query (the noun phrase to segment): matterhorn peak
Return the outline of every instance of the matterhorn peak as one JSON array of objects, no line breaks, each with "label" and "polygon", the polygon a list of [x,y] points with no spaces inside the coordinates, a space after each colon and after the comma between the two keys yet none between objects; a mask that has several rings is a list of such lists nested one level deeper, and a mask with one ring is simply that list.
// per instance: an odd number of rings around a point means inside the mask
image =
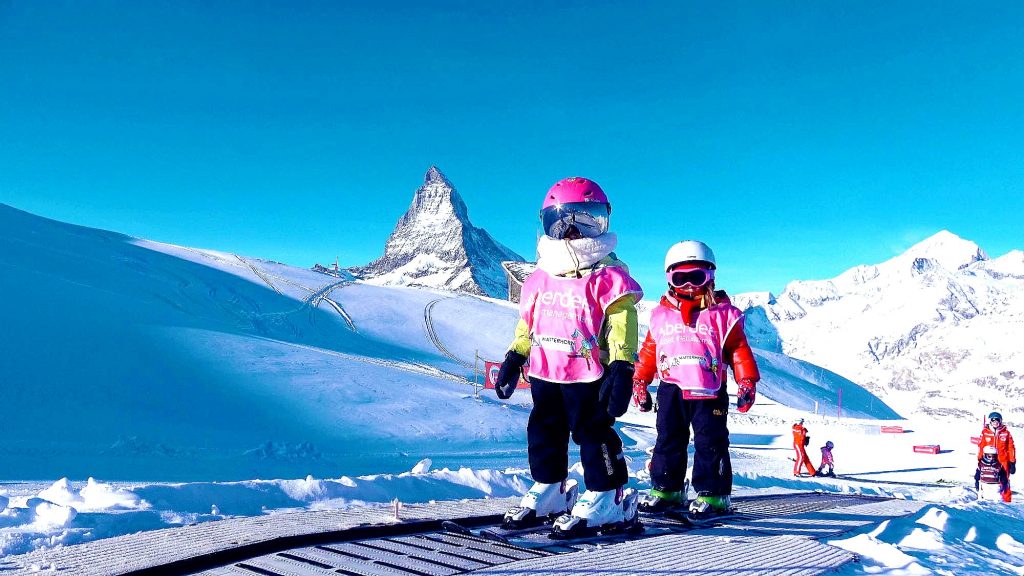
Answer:
[{"label": "matterhorn peak", "polygon": [[466,204],[448,178],[435,166],[430,166],[424,177],[424,183],[414,193],[411,205],[400,219],[386,243],[383,256],[362,268],[351,269],[355,274],[375,284],[421,286],[499,297],[506,296],[507,284],[500,263],[504,261],[523,261],[522,257],[494,240],[485,230],[474,227],[470,221]]},{"label": "matterhorn peak", "polygon": [[451,184],[444,174],[435,166],[431,166],[426,173],[424,179],[424,185],[435,184],[442,184],[451,187]]},{"label": "matterhorn peak", "polygon": [[976,243],[966,240],[947,230],[943,230],[914,245],[897,258],[901,260],[911,259],[915,261],[929,260],[950,271],[962,269],[976,262],[988,260],[988,256]]},{"label": "matterhorn peak", "polygon": [[398,223],[399,228],[408,226],[417,220],[442,220],[449,221],[454,219],[458,223],[468,223],[468,210],[463,200],[449,180],[445,176],[436,166],[431,166],[425,175],[423,185],[415,191],[411,206]]}]

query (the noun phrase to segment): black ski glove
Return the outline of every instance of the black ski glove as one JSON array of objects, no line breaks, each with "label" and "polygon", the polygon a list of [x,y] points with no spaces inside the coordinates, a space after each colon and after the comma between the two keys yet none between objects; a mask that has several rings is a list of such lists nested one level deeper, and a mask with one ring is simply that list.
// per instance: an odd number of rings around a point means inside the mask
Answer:
[{"label": "black ski glove", "polygon": [[608,412],[611,416],[617,418],[625,414],[632,396],[633,388],[634,365],[626,360],[617,360],[610,363],[606,370],[599,394],[599,399],[602,403],[607,402]]},{"label": "black ski glove", "polygon": [[1016,466],[1015,467],[1016,462],[1010,462],[1008,466],[1008,471],[1011,475],[1015,474]]},{"label": "black ski glove", "polygon": [[495,388],[496,396],[500,399],[507,399],[512,395],[518,384],[521,370],[528,358],[512,350],[509,350],[500,368],[496,379]]}]

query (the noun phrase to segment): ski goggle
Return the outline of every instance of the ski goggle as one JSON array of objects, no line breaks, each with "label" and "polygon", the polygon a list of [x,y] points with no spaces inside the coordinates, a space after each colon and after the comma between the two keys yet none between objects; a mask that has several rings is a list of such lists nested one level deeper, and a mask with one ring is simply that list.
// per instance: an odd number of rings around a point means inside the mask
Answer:
[{"label": "ski goggle", "polygon": [[595,202],[575,202],[571,203],[553,205],[540,210],[540,217],[544,234],[554,239],[563,239],[567,237],[571,230],[575,229],[581,237],[593,238],[608,232],[610,215],[610,207],[607,203]]},{"label": "ski goggle", "polygon": [[701,288],[714,280],[714,270],[699,268],[671,269],[666,273],[666,277],[669,284],[675,288],[684,288],[688,287],[695,288]]},{"label": "ski goggle", "polygon": [[1001,422],[1001,419],[999,418],[989,418],[989,422]]}]

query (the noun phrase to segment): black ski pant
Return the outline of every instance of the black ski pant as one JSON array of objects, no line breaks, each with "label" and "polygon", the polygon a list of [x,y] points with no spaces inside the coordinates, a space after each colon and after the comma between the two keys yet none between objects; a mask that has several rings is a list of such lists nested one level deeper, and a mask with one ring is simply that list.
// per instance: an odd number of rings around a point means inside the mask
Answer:
[{"label": "black ski pant", "polygon": [[528,452],[531,475],[536,482],[556,483],[568,478],[568,445],[570,436],[580,447],[580,457],[584,472],[585,489],[596,491],[607,491],[623,486],[628,482],[628,473],[622,450],[622,442],[613,427],[614,419],[607,413],[607,403],[599,400],[601,382],[561,384],[530,378],[533,405],[528,424]]},{"label": "black ski pant", "polygon": [[727,426],[729,399],[726,386],[722,386],[716,398],[700,400],[685,400],[679,387],[673,384],[662,382],[658,389],[657,437],[651,463],[652,486],[656,489],[667,492],[681,491],[685,480],[691,425],[693,429],[695,447],[691,484],[696,492],[715,496],[730,495],[732,490],[732,473],[729,452],[729,434]]}]

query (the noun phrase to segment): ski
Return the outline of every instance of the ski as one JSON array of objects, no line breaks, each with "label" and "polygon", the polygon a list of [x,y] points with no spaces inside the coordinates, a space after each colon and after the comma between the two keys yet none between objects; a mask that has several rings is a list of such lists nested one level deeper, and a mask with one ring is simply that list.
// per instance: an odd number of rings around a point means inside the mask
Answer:
[{"label": "ski", "polygon": [[477,529],[471,529],[455,522],[446,520],[442,522],[442,529],[448,532],[464,535],[467,535],[508,544],[513,544],[512,539],[526,535],[545,532],[551,530],[551,522],[545,522],[532,526],[512,529],[506,528],[499,525],[495,526],[487,526]]},{"label": "ski", "polygon": [[648,524],[654,527],[661,525],[671,525],[673,530],[696,528],[710,526],[742,516],[732,508],[728,511],[701,517],[695,515],[688,510],[688,503],[655,512],[639,512],[639,517]]},{"label": "ski", "polygon": [[663,514],[662,518],[676,522],[692,528],[700,528],[714,526],[726,521],[736,518],[741,515],[731,508],[729,511],[703,516],[696,515],[685,510],[672,509]]},{"label": "ski", "polygon": [[559,533],[552,530],[552,524],[548,523],[517,529],[509,529],[498,526],[486,526],[476,529],[469,528],[452,521],[444,521],[441,528],[447,532],[479,538],[504,544],[529,548],[545,547],[560,544],[576,544],[605,541],[609,539],[635,536],[644,532],[644,526],[639,521],[628,525],[589,529],[576,534]]}]

